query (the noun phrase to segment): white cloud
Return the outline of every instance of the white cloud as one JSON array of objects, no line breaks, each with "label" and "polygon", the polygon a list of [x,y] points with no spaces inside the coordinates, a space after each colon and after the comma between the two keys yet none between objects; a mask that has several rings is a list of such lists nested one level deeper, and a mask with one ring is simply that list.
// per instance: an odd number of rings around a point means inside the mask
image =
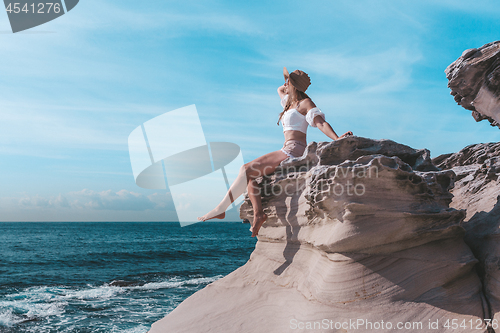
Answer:
[{"label": "white cloud", "polygon": [[317,78],[319,75],[328,76],[338,81],[343,81],[358,85],[355,89],[359,92],[369,92],[380,93],[400,90],[405,88],[411,81],[412,65],[422,59],[421,53],[417,50],[411,50],[404,47],[395,47],[381,52],[366,52],[360,55],[359,51],[346,51],[342,53],[335,50],[322,50],[312,53],[296,54],[288,59],[293,63],[298,63],[307,64],[308,73],[315,74]]},{"label": "white cloud", "polygon": [[63,207],[66,208],[70,207],[70,206],[65,196],[60,195],[51,197],[44,197],[37,195],[33,196],[26,196],[20,199],[19,200],[19,205],[26,208],[29,207],[36,207],[47,208],[51,207],[55,208],[59,208]]},{"label": "white cloud", "polygon": [[18,205],[24,208],[31,209],[63,209],[94,210],[138,211],[155,210],[164,210],[168,208],[168,198],[166,194],[155,193],[148,196],[130,191],[122,190],[116,192],[109,190],[99,192],[87,189],[76,192],[70,192],[56,196],[43,197],[38,195],[30,196],[24,196],[18,200]]},{"label": "white cloud", "polygon": [[483,0],[472,5],[470,1],[458,0],[425,0],[420,3],[426,5],[438,7],[451,11],[458,11],[463,12],[467,14],[479,14],[483,17],[497,17],[500,13],[500,8],[497,1],[493,0]]},{"label": "white cloud", "polygon": [[81,1],[76,9],[68,14],[65,20],[60,19],[53,26],[57,31],[73,29],[80,31],[88,31],[95,32],[95,30],[120,31],[127,31],[128,33],[153,31],[163,37],[177,37],[197,31],[206,33],[211,31],[230,35],[239,34],[251,34],[260,33],[259,28],[249,19],[233,13],[217,11],[211,3],[193,3],[177,4],[173,6],[168,3],[158,3],[154,6],[135,6],[131,7],[127,4],[103,1]]},{"label": "white cloud", "polygon": [[171,110],[172,108],[149,105],[137,105],[125,104],[111,105],[103,103],[96,105],[53,105],[40,102],[36,103],[27,101],[15,104],[9,101],[0,99],[0,116],[2,120],[0,124],[0,140],[3,144],[0,148],[0,153],[45,157],[63,159],[68,157],[68,151],[62,150],[66,148],[75,151],[79,149],[112,150],[128,151],[127,138],[131,130],[145,119]]},{"label": "white cloud", "polygon": [[[0,126],[1,131],[0,138],[4,143],[10,142],[14,147],[21,144],[27,144],[28,146],[32,144],[38,145],[42,143],[64,146],[86,145],[95,148],[106,146],[109,149],[125,143],[124,138],[116,135],[116,127],[108,128],[91,118],[81,119],[77,116],[68,116],[68,114],[51,110],[48,106],[40,106],[32,108],[24,108],[20,106],[15,109],[13,107],[9,110],[5,108],[0,113],[3,120]],[[4,144],[3,148],[8,148],[9,145]]]}]

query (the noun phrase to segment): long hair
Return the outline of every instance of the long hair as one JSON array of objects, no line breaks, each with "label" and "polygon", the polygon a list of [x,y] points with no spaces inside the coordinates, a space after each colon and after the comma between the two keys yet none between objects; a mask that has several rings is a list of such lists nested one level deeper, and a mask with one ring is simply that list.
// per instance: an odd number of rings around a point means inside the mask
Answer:
[{"label": "long hair", "polygon": [[285,112],[290,109],[291,105],[295,102],[299,102],[304,99],[309,98],[309,96],[304,92],[297,90],[293,85],[289,84],[288,86],[291,93],[288,94],[288,99],[283,111],[280,113],[279,118],[277,123],[279,126],[279,123]]}]

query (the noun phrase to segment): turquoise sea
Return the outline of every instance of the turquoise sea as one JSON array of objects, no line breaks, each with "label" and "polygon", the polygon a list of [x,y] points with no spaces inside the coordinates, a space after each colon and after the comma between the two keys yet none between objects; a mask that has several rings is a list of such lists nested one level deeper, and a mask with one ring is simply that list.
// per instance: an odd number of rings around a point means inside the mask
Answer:
[{"label": "turquoise sea", "polygon": [[175,222],[133,223],[128,222],[92,223],[71,222],[0,223],[0,333],[29,332],[93,332],[147,332],[152,323],[164,317],[185,299],[208,284],[226,275],[246,262],[255,246],[256,239],[250,237],[249,225],[241,223],[213,222],[200,223],[182,228]]}]

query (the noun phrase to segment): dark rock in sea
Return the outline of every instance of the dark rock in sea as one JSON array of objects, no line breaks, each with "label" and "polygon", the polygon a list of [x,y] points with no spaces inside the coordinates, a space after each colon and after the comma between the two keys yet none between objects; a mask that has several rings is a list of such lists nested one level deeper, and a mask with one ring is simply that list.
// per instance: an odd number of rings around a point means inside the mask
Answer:
[{"label": "dark rock in sea", "polygon": [[108,285],[111,286],[120,287],[137,286],[138,284],[138,282],[130,281],[118,280],[114,280]]}]

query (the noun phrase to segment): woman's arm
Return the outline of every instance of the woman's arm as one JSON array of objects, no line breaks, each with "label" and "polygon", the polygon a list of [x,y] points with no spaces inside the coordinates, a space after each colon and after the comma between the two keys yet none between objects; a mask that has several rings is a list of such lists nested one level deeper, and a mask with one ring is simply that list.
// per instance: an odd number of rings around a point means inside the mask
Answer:
[{"label": "woman's arm", "polygon": [[[353,134],[350,130],[339,137],[328,122],[320,115],[316,115],[312,121],[316,127],[322,131],[326,135],[333,140],[336,140]],[[300,103],[300,109],[303,113],[306,110],[310,110],[316,107],[314,103],[310,98],[302,100],[304,101]]]},{"label": "woman's arm", "polygon": [[335,132],[329,123],[324,120],[321,116],[317,116],[313,119],[314,123],[317,127],[319,129],[326,135],[330,138],[334,140],[335,140],[348,136],[353,135],[353,134],[350,130],[339,137]]},{"label": "woman's arm", "polygon": [[342,139],[342,138],[353,134],[351,131],[346,132],[340,136],[338,136],[330,125],[323,117],[317,116],[315,116],[313,121],[316,126],[321,132],[325,133],[326,136],[333,140]]},{"label": "woman's arm", "polygon": [[[331,126],[322,116],[316,115],[313,120],[314,125],[318,128],[326,135],[333,140],[338,140],[336,139],[342,138],[346,136],[353,135],[351,131],[349,131],[345,133],[339,137],[336,133]],[[312,100],[308,98],[302,101],[300,109],[304,111],[307,110],[311,110],[311,109],[316,107],[316,106]]]},{"label": "woman's arm", "polygon": [[339,139],[339,137],[335,132],[329,123],[324,120],[321,116],[317,116],[314,118],[314,122],[318,129],[319,129],[326,135],[333,140],[335,140]]},{"label": "woman's arm", "polygon": [[282,100],[283,98],[286,94],[286,87],[283,85],[279,87],[278,90],[277,89],[279,95]]}]

